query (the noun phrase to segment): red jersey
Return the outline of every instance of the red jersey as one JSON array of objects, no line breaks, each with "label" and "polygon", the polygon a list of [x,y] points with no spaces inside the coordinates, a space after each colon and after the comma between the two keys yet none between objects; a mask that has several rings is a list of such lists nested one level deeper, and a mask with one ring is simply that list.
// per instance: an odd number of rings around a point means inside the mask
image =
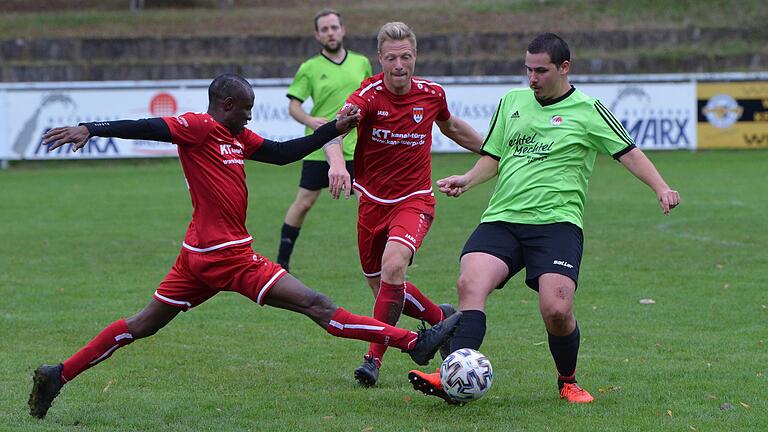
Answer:
[{"label": "red jersey", "polygon": [[347,104],[359,106],[361,119],[357,129],[358,139],[354,157],[354,187],[365,196],[377,202],[385,204],[397,203],[411,196],[425,194],[432,195],[431,178],[431,148],[433,121],[447,121],[451,115],[448,109],[444,89],[438,84],[417,77],[412,78],[411,89],[407,94],[397,95],[389,91],[384,85],[382,72],[363,81],[360,87],[347,100]]},{"label": "red jersey", "polygon": [[179,116],[162,118],[170,129],[173,144],[177,144],[179,156],[189,190],[193,207],[193,214],[182,247],[194,252],[206,252],[231,246],[249,244],[252,240],[245,226],[248,194],[245,177],[244,160],[262,145],[264,139],[247,128],[234,138],[228,129],[212,118],[209,114],[189,112]]}]

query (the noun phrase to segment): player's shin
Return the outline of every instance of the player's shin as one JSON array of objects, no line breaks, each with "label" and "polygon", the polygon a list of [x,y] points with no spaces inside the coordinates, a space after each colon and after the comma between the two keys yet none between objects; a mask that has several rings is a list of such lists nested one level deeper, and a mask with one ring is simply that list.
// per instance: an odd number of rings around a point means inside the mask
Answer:
[{"label": "player's shin", "polygon": [[443,312],[438,305],[434,303],[413,284],[410,282],[405,282],[405,298],[403,314],[418,319],[422,319],[431,325],[433,325],[444,319]]},{"label": "player's shin", "polygon": [[418,337],[417,333],[392,326],[372,318],[353,314],[339,307],[333,315],[327,328],[327,331],[334,336],[368,341],[387,346],[393,346],[405,350],[412,349]]},{"label": "player's shin", "polygon": [[486,330],[486,316],[484,312],[479,310],[464,310],[462,318],[450,342],[450,353],[459,349],[466,348],[470,348],[475,350],[479,350],[484,338]]},{"label": "player's shin", "polygon": [[549,347],[558,372],[558,383],[561,388],[563,383],[572,383],[576,382],[575,376],[580,340],[580,331],[577,323],[574,330],[571,334],[564,336],[557,336],[550,334],[548,336]]},{"label": "player's shin", "polygon": [[65,382],[73,379],[82,372],[106,359],[110,357],[114,351],[133,342],[134,336],[130,333],[124,318],[109,325],[84,347],[63,363],[62,377]]}]

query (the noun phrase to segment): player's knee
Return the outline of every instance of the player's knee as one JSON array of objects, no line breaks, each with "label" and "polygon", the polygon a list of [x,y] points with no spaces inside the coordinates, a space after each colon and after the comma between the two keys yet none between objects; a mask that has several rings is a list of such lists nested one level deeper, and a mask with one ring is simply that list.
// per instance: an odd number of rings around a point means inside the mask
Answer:
[{"label": "player's knee", "polygon": [[555,328],[559,329],[567,327],[570,322],[573,318],[571,307],[565,304],[554,304],[542,308],[542,317],[547,325],[548,328]]},{"label": "player's knee", "polygon": [[315,293],[310,299],[310,303],[308,310],[310,317],[321,325],[327,326],[331,318],[338,307],[333,302],[328,296],[320,293]]},{"label": "player's knee", "polygon": [[126,324],[130,333],[134,339],[139,339],[151,336],[155,334],[160,330],[161,326],[157,326],[150,318],[138,314],[126,319]]},{"label": "player's knee", "polygon": [[408,265],[408,260],[403,259],[400,255],[394,255],[393,256],[385,257],[382,262],[381,278],[390,283],[396,282],[400,282],[405,276],[406,269]]}]

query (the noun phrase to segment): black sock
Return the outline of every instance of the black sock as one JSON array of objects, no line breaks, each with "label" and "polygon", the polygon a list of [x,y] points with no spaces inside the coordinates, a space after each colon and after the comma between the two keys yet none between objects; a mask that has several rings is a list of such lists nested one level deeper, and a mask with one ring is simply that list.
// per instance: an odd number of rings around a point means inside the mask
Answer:
[{"label": "black sock", "polygon": [[277,260],[277,262],[287,270],[288,266],[295,242],[299,234],[301,227],[294,227],[284,223],[281,229],[281,238]]},{"label": "black sock", "polygon": [[451,339],[450,346],[451,352],[464,348],[469,348],[479,350],[485,335],[486,329],[486,316],[483,311],[475,310],[464,310],[459,325]]},{"label": "black sock", "polygon": [[558,384],[561,389],[564,383],[576,383],[575,375],[580,339],[580,333],[578,323],[571,334],[564,336],[556,336],[549,333],[548,338],[550,351],[555,362],[558,373]]}]

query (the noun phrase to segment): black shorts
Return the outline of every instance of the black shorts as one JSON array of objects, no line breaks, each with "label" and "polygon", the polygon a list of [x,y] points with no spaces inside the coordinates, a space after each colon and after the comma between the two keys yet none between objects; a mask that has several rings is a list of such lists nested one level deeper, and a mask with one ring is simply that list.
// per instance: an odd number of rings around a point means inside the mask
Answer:
[{"label": "black shorts", "polygon": [[[325,161],[312,161],[306,160],[303,161],[301,177],[299,185],[302,188],[313,191],[320,190],[329,187],[328,176],[329,164]],[[346,161],[346,168],[353,180],[354,177],[354,166],[353,161]]]},{"label": "black shorts", "polygon": [[579,227],[568,222],[539,225],[498,222],[487,222],[479,225],[466,242],[460,256],[474,252],[486,253],[503,260],[510,270],[508,276],[497,288],[502,288],[508,280],[522,269],[526,267],[526,284],[531,288],[538,291],[538,277],[545,273],[555,273],[567,276],[577,283],[580,263],[583,249],[583,233]]}]

